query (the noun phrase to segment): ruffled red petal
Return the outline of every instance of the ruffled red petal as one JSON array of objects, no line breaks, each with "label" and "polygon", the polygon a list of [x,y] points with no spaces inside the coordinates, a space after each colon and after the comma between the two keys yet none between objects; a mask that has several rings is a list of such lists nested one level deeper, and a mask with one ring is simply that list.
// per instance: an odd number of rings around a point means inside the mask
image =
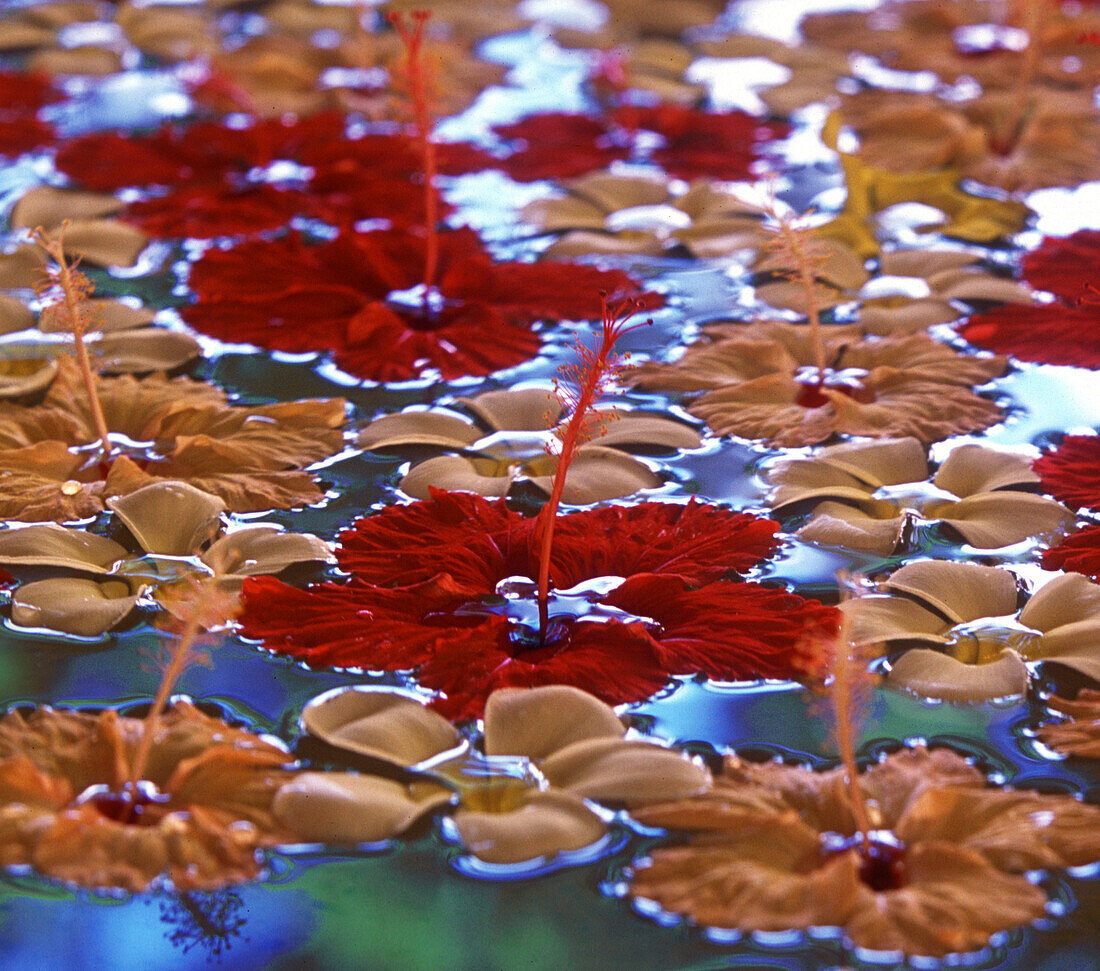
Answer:
[{"label": "ruffled red petal", "polygon": [[[617,109],[604,118],[578,114],[552,113],[533,115],[517,123],[493,129],[503,139],[516,143],[515,151],[497,164],[513,178],[522,181],[546,178],[559,179],[575,177],[623,159],[648,160],[661,164],[670,175],[686,179],[699,178],[738,179],[746,177],[756,156],[756,144],[786,136],[790,126],[777,122],[766,122],[742,112],[713,113],[675,105],[627,106]],[[642,131],[659,135],[663,143],[654,150],[636,136]]]},{"label": "ruffled red petal", "polygon": [[[493,263],[473,230],[459,229],[439,235],[439,286],[445,306],[431,313],[385,301],[393,293],[412,289],[422,280],[426,243],[422,234],[395,230],[361,233],[346,229],[330,240],[311,245],[295,232],[273,241],[250,241],[228,250],[210,249],[192,266],[189,281],[198,301],[180,312],[190,326],[220,339],[291,352],[332,351],[340,367],[358,376],[376,380],[405,380],[435,369],[447,380],[467,375],[484,375],[534,357],[542,343],[530,326],[539,319],[583,319],[601,316],[600,292],[637,291],[635,282],[624,273],[571,264]],[[648,305],[660,305],[661,297],[647,293]]]},{"label": "ruffled red petal", "polygon": [[1068,307],[1056,304],[1035,305],[1006,304],[986,313],[972,316],[967,324],[959,328],[959,333],[968,341],[976,346],[1027,361],[1100,369],[1100,310],[1084,307]]},{"label": "ruffled red petal", "polygon": [[[340,368],[355,375],[379,381],[400,381],[435,369],[445,381],[469,375],[485,375],[529,360],[538,354],[542,339],[526,325],[512,323],[496,308],[476,301],[444,307],[427,318],[417,311],[399,312],[382,303],[374,302],[363,307],[348,321],[345,346],[335,348],[334,360]],[[422,329],[426,320],[430,323],[430,329]]]},{"label": "ruffled red petal", "polygon": [[185,238],[206,239],[224,236],[246,235],[278,229],[303,210],[305,198],[301,192],[277,189],[269,185],[261,184],[238,190],[227,186],[198,186],[180,189],[162,196],[136,202],[128,206],[125,215],[126,220],[139,226],[149,235],[161,238]]},{"label": "ruffled red petal", "polygon": [[552,557],[552,576],[556,586],[564,589],[596,576],[630,576],[641,573],[676,577],[693,584],[706,583],[731,573],[743,573],[774,551],[778,544],[775,538],[778,522],[692,501],[685,505],[665,503],[644,503],[632,506],[609,506],[559,517],[556,524]]},{"label": "ruffled red petal", "polygon": [[615,144],[605,122],[589,115],[550,112],[530,116],[517,123],[495,127],[493,131],[504,140],[515,143],[515,151],[496,164],[516,181],[572,178],[609,165],[614,161],[628,159],[631,150],[624,144]]},{"label": "ruffled red petal", "polygon": [[1042,559],[1042,567],[1047,570],[1061,570],[1083,574],[1100,583],[1100,526],[1090,526],[1067,537],[1059,544],[1044,552]]},{"label": "ruffled red petal", "polygon": [[452,632],[452,638],[462,639],[457,648],[438,652],[417,671],[420,684],[443,693],[431,706],[454,721],[481,717],[487,695],[499,688],[562,684],[578,687],[612,705],[643,700],[662,688],[668,682],[668,673],[661,665],[654,643],[641,624],[580,622],[572,624],[562,642],[553,648],[514,655],[504,648],[506,632],[496,647],[475,649],[462,631]]},{"label": "ruffled red petal", "polygon": [[1022,260],[1023,276],[1033,288],[1054,293],[1070,303],[1094,293],[1100,273],[1100,230],[1081,230],[1066,238],[1046,237],[1036,250],[1026,253]]},{"label": "ruffled red petal", "polygon": [[781,122],[765,122],[747,113],[736,111],[714,113],[672,104],[653,106],[624,106],[611,113],[615,123],[630,131],[642,130],[655,132],[663,136],[664,144],[653,150],[649,157],[673,176],[684,179],[707,178],[725,180],[743,179],[750,174],[750,166],[758,156],[756,149],[758,143],[785,137],[790,131],[789,125]]},{"label": "ruffled red petal", "polygon": [[12,158],[50,144],[54,141],[55,133],[52,125],[34,118],[0,118],[0,155]]},{"label": "ruffled red petal", "polygon": [[314,664],[392,670],[412,669],[423,686],[444,693],[435,706],[452,718],[477,717],[489,692],[499,687],[558,683],[578,686],[614,704],[645,699],[672,675],[701,673],[724,680],[790,677],[797,672],[803,644],[836,631],[838,611],[786,592],[752,583],[718,580],[698,586],[700,580],[747,568],[774,548],[775,523],[707,506],[652,503],[577,512],[558,519],[565,552],[555,556],[554,580],[559,589],[602,576],[623,576],[627,579],[598,602],[622,615],[573,619],[553,612],[547,644],[532,643],[528,618],[507,620],[497,584],[512,576],[532,577],[537,571],[536,520],[509,511],[503,501],[435,490],[430,500],[390,508],[360,520],[340,535],[339,564],[353,575],[349,584],[324,584],[299,592],[269,578],[245,581],[243,633],[263,640],[264,646]]},{"label": "ruffled red petal", "polygon": [[234,127],[212,122],[201,122],[184,129],[168,124],[146,136],[128,136],[115,133],[97,133],[73,139],[60,149],[55,163],[58,169],[86,188],[107,192],[130,186],[178,186],[211,183],[243,178],[250,170],[282,160],[297,161],[306,148],[313,143],[343,138],[344,120],[339,114],[329,113],[293,120],[265,119],[246,127]]},{"label": "ruffled red petal", "polygon": [[806,645],[837,634],[838,610],[783,590],[766,587],[756,583],[719,581],[694,589],[677,577],[641,574],[628,579],[605,598],[604,602],[638,616],[648,617],[660,624],[660,632],[654,634],[662,667],[671,674],[702,674],[717,680],[739,680],[763,678],[787,679],[797,675]]},{"label": "ruffled red petal", "polygon": [[1043,487],[1046,491],[1073,508],[1085,507],[1100,508],[1100,436],[1082,435],[1071,435],[1065,437],[1057,449],[1043,455],[1033,463],[1032,468],[1039,475]]},{"label": "ruffled red petal", "polygon": [[0,70],[0,110],[12,114],[16,113],[33,115],[40,108],[64,99],[64,94],[55,87],[48,76],[37,73],[27,73],[16,71]]},{"label": "ruffled red petal", "polygon": [[432,499],[389,507],[377,514],[361,518],[339,535],[338,561],[342,569],[365,581],[382,585],[406,585],[423,581],[438,573],[441,563],[471,591],[491,591],[506,576],[527,574],[531,561],[528,547],[533,521],[509,510],[503,500],[492,501],[471,493],[432,490]]}]

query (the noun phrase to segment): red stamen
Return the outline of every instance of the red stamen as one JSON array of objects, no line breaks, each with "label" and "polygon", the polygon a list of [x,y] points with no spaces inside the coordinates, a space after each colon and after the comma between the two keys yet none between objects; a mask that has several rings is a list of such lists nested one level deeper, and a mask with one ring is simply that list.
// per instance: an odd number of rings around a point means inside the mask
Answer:
[{"label": "red stamen", "polygon": [[650,322],[627,326],[629,320],[646,306],[643,299],[635,297],[609,303],[606,294],[601,293],[602,315],[602,329],[597,344],[590,349],[578,340],[576,348],[581,363],[561,368],[566,386],[555,383],[555,391],[571,411],[571,417],[563,433],[550,498],[539,514],[540,551],[538,585],[538,596],[540,624],[540,641],[545,642],[547,633],[550,559],[557,511],[561,501],[568,469],[575,456],[578,446],[588,437],[585,428],[591,409],[622,363],[614,353],[614,345],[621,336]]}]

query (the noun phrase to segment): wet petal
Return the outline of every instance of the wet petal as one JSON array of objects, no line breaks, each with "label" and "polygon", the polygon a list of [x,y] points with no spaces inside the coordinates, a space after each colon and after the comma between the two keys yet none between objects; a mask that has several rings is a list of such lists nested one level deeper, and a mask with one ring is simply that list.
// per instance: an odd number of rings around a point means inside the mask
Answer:
[{"label": "wet petal", "polygon": [[466,491],[489,497],[504,497],[508,492],[519,469],[501,465],[497,466],[501,474],[483,474],[474,460],[461,456],[446,455],[434,457],[412,467],[402,479],[400,485],[401,490],[415,499],[430,499],[431,489],[445,489],[449,491]]},{"label": "wet petal", "polygon": [[300,836],[303,841],[333,843],[378,842],[401,834],[423,817],[446,805],[451,799],[451,792],[443,787],[422,783],[408,786],[380,777],[331,772],[307,772],[299,775],[278,790],[272,804],[274,814],[280,823]]},{"label": "wet petal", "polygon": [[545,687],[499,689],[490,694],[486,702],[484,720],[484,744],[487,755],[516,755],[538,761],[580,741],[602,738],[621,738],[626,728],[611,707],[589,693],[567,685],[550,685]]},{"label": "wet petal", "polygon": [[[859,507],[837,502],[825,502],[817,506],[808,522],[797,531],[796,535],[805,542],[873,553],[882,556],[887,556],[895,550],[900,542],[907,520],[906,516],[900,514],[883,518],[869,513]],[[895,506],[889,503],[873,504],[895,510]]]},{"label": "wet petal", "polygon": [[1044,497],[1014,492],[1001,492],[971,496],[957,503],[950,504],[937,513],[938,518],[958,531],[969,545],[981,549],[994,549],[1006,546],[1034,537],[1048,541],[1064,532],[1074,521],[1075,517],[1062,505]]},{"label": "wet petal", "polygon": [[1027,694],[1028,669],[1016,651],[1007,650],[994,662],[978,664],[965,663],[939,651],[924,649],[911,649],[894,663],[887,680],[892,687],[907,689],[923,697],[943,699],[949,701],[983,701]]},{"label": "wet petal", "polygon": [[128,584],[115,580],[102,582],[73,578],[59,578],[42,580],[20,586],[12,597],[12,621],[20,626],[51,629],[83,637],[96,637],[121,624],[135,607],[139,594],[132,594]]},{"label": "wet petal", "polygon": [[113,564],[127,555],[127,550],[117,543],[83,530],[69,529],[53,524],[44,524],[0,531],[0,564],[46,566],[85,572],[104,573]]},{"label": "wet petal", "polygon": [[[124,203],[112,195],[64,189],[51,186],[39,186],[28,190],[15,204],[9,217],[12,228],[34,229],[40,225],[49,230],[59,227],[65,219],[76,221],[97,220],[120,213],[126,207]],[[66,232],[66,243],[70,242]]]},{"label": "wet petal", "polygon": [[646,742],[613,738],[593,738],[572,743],[552,753],[542,761],[539,768],[553,787],[588,799],[631,807],[684,798],[701,793],[712,785],[709,771],[680,752]]},{"label": "wet petal", "polygon": [[[639,460],[618,450],[587,444],[579,448],[566,473],[562,499],[566,503],[581,505],[633,495],[642,490],[661,486],[662,479]],[[552,475],[531,476],[530,481],[549,495],[553,484]]]},{"label": "wet petal", "polygon": [[885,591],[905,593],[943,614],[954,624],[975,620],[982,617],[1011,614],[1015,611],[1017,594],[1015,576],[1008,571],[971,564],[926,560],[904,566],[889,577],[881,586]]},{"label": "wet petal", "polygon": [[933,479],[935,485],[962,498],[1013,486],[1039,484],[1039,476],[1031,470],[1031,459],[1018,453],[1004,452],[974,444],[966,444],[953,449],[941,465]]},{"label": "wet petal", "polygon": [[567,793],[550,791],[532,793],[518,809],[503,813],[477,812],[460,808],[454,815],[454,823],[468,851],[482,861],[492,864],[513,864],[553,857],[562,852],[582,849],[601,839],[608,832],[605,824],[578,798]]},{"label": "wet petal", "polygon": [[413,766],[460,747],[462,739],[450,722],[417,700],[393,691],[353,687],[325,693],[308,703],[302,712],[302,723],[306,730],[328,744],[403,767]]},{"label": "wet petal", "polygon": [[405,445],[432,445],[450,448],[463,448],[472,444],[482,437],[482,432],[470,422],[456,415],[436,409],[424,411],[407,411],[383,416],[373,421],[360,432],[356,442],[359,447],[372,450],[383,450],[389,447]]},{"label": "wet petal", "polygon": [[202,561],[213,570],[216,576],[227,578],[279,573],[293,565],[311,562],[333,562],[335,558],[328,544],[312,534],[288,533],[277,527],[260,525],[233,530],[213,543],[201,557]]},{"label": "wet petal", "polygon": [[563,409],[562,402],[550,388],[520,388],[508,390],[489,392],[470,398],[463,397],[456,400],[492,430],[524,431],[539,432],[551,427],[561,416]]},{"label": "wet petal", "polygon": [[175,371],[201,355],[202,351],[198,342],[187,334],[156,328],[147,328],[142,330],[113,332],[88,344],[96,369],[105,374],[167,372]]},{"label": "wet petal", "polygon": [[184,482],[174,481],[156,482],[123,496],[108,499],[107,504],[128,528],[143,550],[150,553],[172,556],[191,556],[198,552],[221,528],[220,516],[227,509],[223,501]]}]

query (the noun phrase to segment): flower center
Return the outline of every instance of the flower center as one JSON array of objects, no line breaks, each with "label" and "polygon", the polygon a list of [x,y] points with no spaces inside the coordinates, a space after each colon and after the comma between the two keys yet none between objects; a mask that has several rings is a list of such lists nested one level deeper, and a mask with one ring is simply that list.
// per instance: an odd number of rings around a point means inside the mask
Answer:
[{"label": "flower center", "polygon": [[907,885],[906,848],[891,830],[876,830],[869,833],[866,841],[860,832],[847,837],[832,833],[822,834],[821,857],[825,860],[853,850],[860,856],[858,874],[861,881],[876,893],[902,889]]},{"label": "flower center", "polygon": [[1000,659],[1006,649],[1012,649],[1025,658],[1035,654],[1041,640],[1041,633],[1019,623],[1013,614],[1008,616],[982,618],[955,626],[949,633],[945,648],[950,655],[963,663],[974,664],[992,663]]},{"label": "flower center", "polygon": [[407,289],[391,291],[386,298],[386,304],[400,315],[406,326],[415,331],[436,331],[445,326],[446,320],[443,314],[449,303],[436,287],[426,287],[423,283]]},{"label": "flower center", "polygon": [[423,618],[423,623],[440,626],[476,626],[489,617],[503,617],[507,619],[508,651],[514,658],[545,649],[551,657],[570,645],[575,624],[615,621],[625,624],[641,622],[652,635],[659,635],[661,626],[653,619],[632,614],[602,602],[603,597],[622,582],[622,577],[602,577],[589,580],[568,589],[551,591],[548,600],[548,625],[545,638],[540,637],[540,622],[536,583],[527,577],[508,577],[498,583],[493,593],[448,610],[428,613]]},{"label": "flower center", "polygon": [[844,395],[860,403],[866,404],[875,401],[875,391],[864,383],[869,374],[865,369],[851,368],[840,369],[826,368],[822,370],[812,366],[803,366],[795,373],[794,380],[803,387],[796,396],[796,404],[806,408],[814,408],[821,407],[829,403],[829,398],[822,392],[825,388]]},{"label": "flower center", "polygon": [[103,784],[89,786],[76,800],[76,805],[89,804],[104,817],[123,824],[151,826],[157,824],[166,812],[165,807],[172,795],[160,791],[152,782],[142,780],[132,787],[128,782],[120,791]]}]

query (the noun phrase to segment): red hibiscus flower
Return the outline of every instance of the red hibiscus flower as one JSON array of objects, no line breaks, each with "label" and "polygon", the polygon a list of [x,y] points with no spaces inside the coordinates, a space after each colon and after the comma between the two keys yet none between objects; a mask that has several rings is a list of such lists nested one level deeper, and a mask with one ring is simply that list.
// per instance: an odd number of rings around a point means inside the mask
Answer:
[{"label": "red hibiscus flower", "polygon": [[0,156],[14,157],[51,143],[55,136],[53,126],[37,118],[37,111],[44,106],[61,100],[63,96],[52,84],[49,79],[39,75],[7,71],[0,71]]},{"label": "red hibiscus flower", "polygon": [[[331,113],[290,121],[265,119],[243,128],[217,123],[199,123],[186,128],[167,125],[148,136],[136,137],[111,133],[89,135],[72,141],[58,152],[57,167],[85,188],[110,192],[126,187],[166,187],[169,192],[129,205],[125,217],[153,235],[172,238],[251,234],[284,226],[295,216],[311,217],[337,225],[368,219],[382,219],[401,227],[424,222],[424,187],[419,177],[422,161],[415,139],[402,134],[372,135],[350,140],[344,137],[344,117]],[[491,157],[467,145],[439,145],[437,149],[442,174],[457,174],[489,164]],[[445,215],[451,210],[439,200],[439,214]]]},{"label": "red hibiscus flower", "polygon": [[[518,181],[571,178],[605,166],[616,160],[654,161],[671,175],[688,180],[701,177],[729,180],[747,177],[759,143],[783,137],[790,131],[785,123],[765,122],[741,112],[712,113],[671,104],[651,107],[624,106],[603,117],[576,114],[550,113],[531,116],[516,124],[495,127],[494,131],[503,139],[517,143],[515,152],[496,164]],[[650,148],[655,135],[661,144]]]},{"label": "red hibiscus flower", "polygon": [[1088,435],[1071,435],[1065,437],[1057,449],[1043,455],[1033,463],[1032,468],[1039,475],[1043,488],[1048,492],[1071,507],[1100,508],[1100,436]]},{"label": "red hibiscus flower", "polygon": [[[438,284],[428,296],[412,294],[423,278],[426,244],[423,237],[395,231],[361,233],[346,229],[330,240],[310,246],[297,233],[272,241],[247,242],[233,249],[208,251],[191,269],[190,284],[199,299],[181,314],[194,328],[228,342],[244,342],[287,352],[332,351],[338,366],[359,377],[380,381],[405,380],[434,369],[446,380],[468,375],[484,375],[531,358],[542,342],[531,326],[537,320],[599,318],[599,290],[636,292],[636,283],[624,273],[571,264],[494,263],[473,231],[465,229],[439,234]],[[660,297],[650,294],[649,305],[660,306]]]},{"label": "red hibiscus flower", "polygon": [[1100,295],[1095,284],[1100,266],[1100,230],[1079,231],[1066,239],[1046,238],[1039,249],[1026,255],[1022,262],[1023,276],[1033,288],[1054,293],[1059,299],[1052,303],[1036,305],[1005,304],[986,313],[973,316],[958,332],[973,344],[1026,361],[1100,369]]},{"label": "red hibiscus flower", "polygon": [[1089,526],[1069,536],[1056,546],[1045,551],[1042,558],[1042,568],[1049,570],[1061,570],[1083,574],[1100,583],[1100,526]]},{"label": "red hibiscus flower", "polygon": [[615,704],[644,699],[665,685],[670,675],[700,673],[723,680],[793,676],[799,643],[836,630],[836,610],[786,592],[735,579],[737,574],[773,551],[777,523],[709,506],[651,503],[578,512],[560,518],[552,568],[553,586],[548,637],[540,643],[538,609],[530,579],[537,571],[538,547],[534,520],[509,511],[504,502],[436,491],[431,500],[393,508],[361,520],[340,537],[339,565],[353,575],[348,583],[324,583],[301,591],[266,577],[245,584],[244,634],[262,640],[265,647],[314,664],[380,670],[414,670],[421,685],[443,693],[434,706],[456,720],[479,716],[486,696],[498,687],[570,683]]}]

